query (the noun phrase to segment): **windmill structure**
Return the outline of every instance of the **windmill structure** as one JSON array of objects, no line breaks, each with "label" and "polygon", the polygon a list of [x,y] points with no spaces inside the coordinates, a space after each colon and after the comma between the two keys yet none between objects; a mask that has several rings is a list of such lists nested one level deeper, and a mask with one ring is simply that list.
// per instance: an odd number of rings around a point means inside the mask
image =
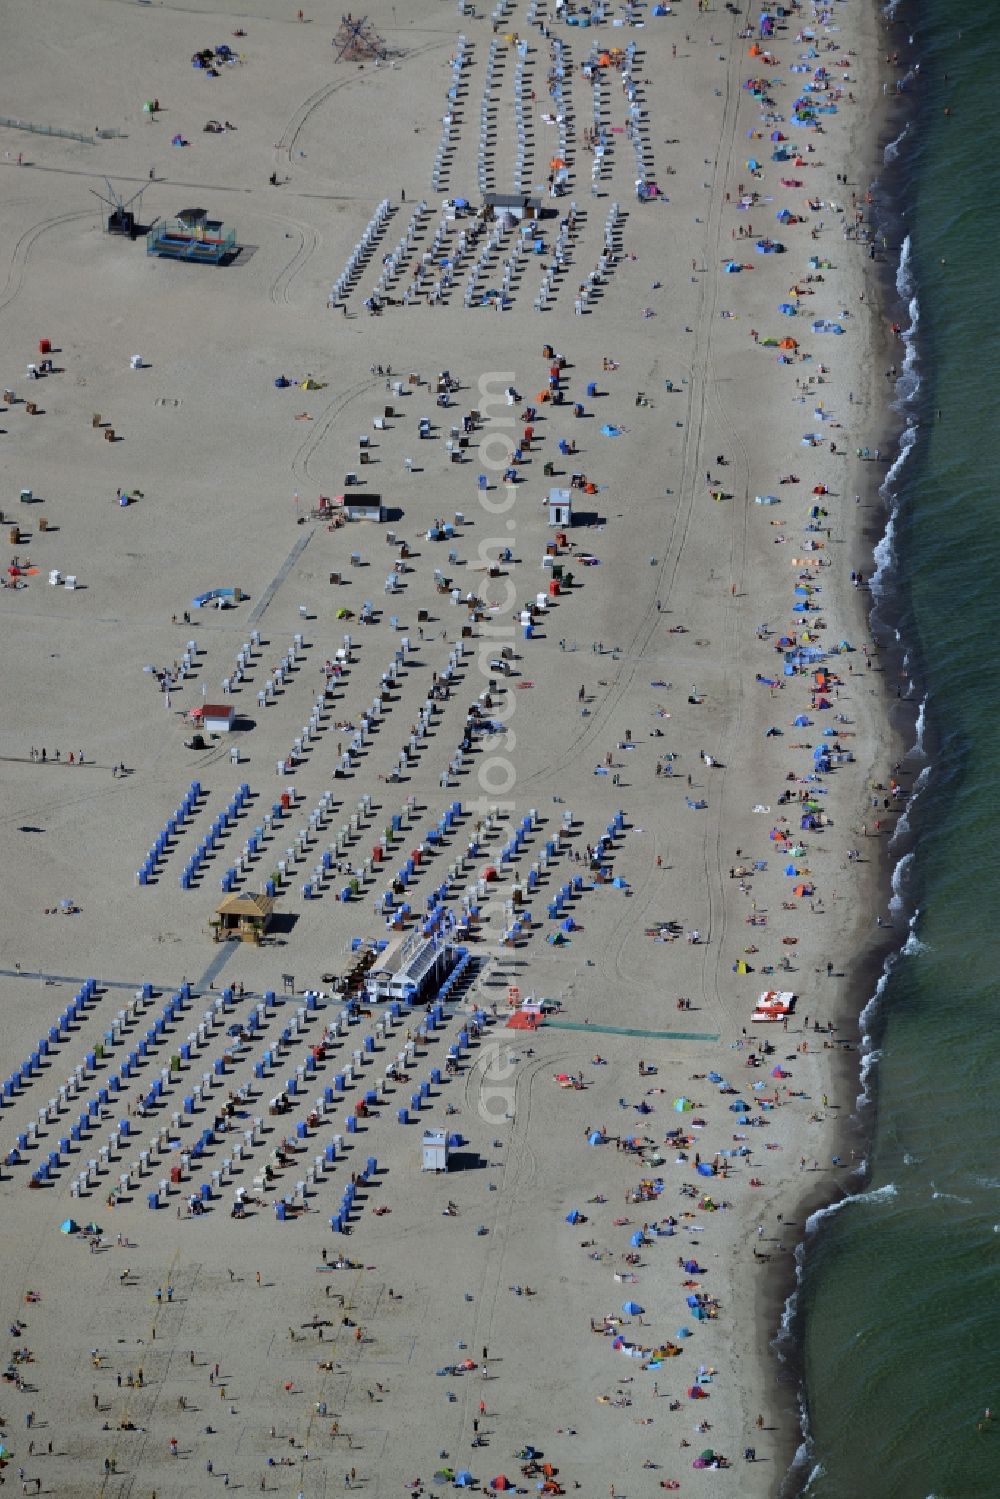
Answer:
[{"label": "windmill structure", "polygon": [[140,202],[145,190],[145,184],[127,199],[112,184],[109,179],[105,178],[106,192],[96,189],[89,189],[96,197],[110,209],[106,227],[108,233],[126,236],[134,240],[137,232],[136,220],[139,209],[132,211],[132,205]]},{"label": "windmill structure", "polygon": [[349,13],[342,17],[342,23],[332,43],[336,51],[335,62],[346,61],[351,62],[384,61],[388,58],[388,47],[367,17],[355,18]]}]

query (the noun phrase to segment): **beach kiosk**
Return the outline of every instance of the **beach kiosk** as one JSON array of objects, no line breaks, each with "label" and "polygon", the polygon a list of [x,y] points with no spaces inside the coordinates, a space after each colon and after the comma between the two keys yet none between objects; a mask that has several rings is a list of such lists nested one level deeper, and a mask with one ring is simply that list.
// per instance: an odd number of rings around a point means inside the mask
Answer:
[{"label": "beach kiosk", "polygon": [[350,521],[371,521],[383,524],[386,518],[386,512],[380,494],[353,490],[343,496],[343,510]]},{"label": "beach kiosk", "polygon": [[548,524],[554,527],[567,528],[573,525],[571,493],[569,489],[559,488],[551,488],[548,495]]},{"label": "beach kiosk", "polygon": [[204,732],[216,734],[229,733],[232,729],[235,716],[235,709],[232,705],[214,704],[205,703],[202,712],[201,726]]},{"label": "beach kiosk", "polygon": [[237,940],[259,945],[270,926],[273,917],[275,902],[273,897],[260,893],[243,892],[227,894],[216,908],[215,916],[211,923],[215,941]]},{"label": "beach kiosk", "polygon": [[509,217],[517,221],[538,220],[541,212],[541,200],[526,193],[513,193],[487,192],[484,196],[484,207],[487,217],[497,219]]},{"label": "beach kiosk", "polygon": [[445,941],[435,934],[423,938],[418,930],[397,935],[380,955],[378,964],[367,973],[365,981],[366,998],[373,1004],[397,1000],[410,1005],[419,1005],[438,990],[466,952],[464,948]]},{"label": "beach kiosk", "polygon": [[422,1140],[422,1170],[443,1173],[449,1169],[449,1158],[448,1137],[444,1130],[435,1129],[424,1132]]}]

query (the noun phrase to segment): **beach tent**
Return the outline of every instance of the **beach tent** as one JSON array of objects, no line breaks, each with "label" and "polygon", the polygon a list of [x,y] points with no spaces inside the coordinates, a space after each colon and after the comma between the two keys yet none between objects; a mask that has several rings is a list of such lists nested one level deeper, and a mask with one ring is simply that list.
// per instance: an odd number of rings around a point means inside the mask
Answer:
[{"label": "beach tent", "polygon": [[706,1177],[713,1177],[715,1173],[715,1168],[710,1162],[700,1162],[696,1168],[697,1173]]},{"label": "beach tent", "polygon": [[678,1112],[684,1112],[693,1110],[693,1104],[684,1097],[680,1097],[674,1100],[673,1105],[674,1110]]},{"label": "beach tent", "polygon": [[751,970],[749,964],[744,960],[740,958],[734,966],[734,972],[739,975],[743,975],[748,974]]},{"label": "beach tent", "polygon": [[510,1480],[507,1479],[505,1475],[501,1474],[490,1481],[490,1488],[496,1491],[502,1491],[509,1490],[512,1486]]},{"label": "beach tent", "polygon": [[573,1209],[566,1216],[565,1220],[568,1224],[573,1225],[580,1221],[581,1216],[578,1210]]},{"label": "beach tent", "polygon": [[599,1131],[594,1130],[590,1135],[588,1143],[592,1146],[597,1146],[606,1143],[606,1137]]},{"label": "beach tent", "polygon": [[638,1230],[631,1235],[630,1239],[630,1243],[633,1248],[641,1247],[644,1243],[644,1237],[642,1231]]},{"label": "beach tent", "polygon": [[463,1487],[475,1487],[476,1481],[470,1471],[466,1469],[462,1469],[456,1474],[454,1482],[456,1486]]},{"label": "beach tent", "polygon": [[688,1398],[695,1400],[708,1398],[706,1391],[700,1385],[696,1384],[689,1387],[687,1392]]},{"label": "beach tent", "polygon": [[738,1100],[729,1106],[730,1110],[735,1113],[743,1113],[750,1112],[750,1107],[748,1103],[742,1100]]},{"label": "beach tent", "polygon": [[798,343],[795,339],[788,337],[779,341],[779,348],[786,350],[793,350],[798,348]]},{"label": "beach tent", "polygon": [[60,1226],[60,1232],[67,1235],[75,1234],[80,1231],[79,1226],[73,1218],[67,1218]]},{"label": "beach tent", "polygon": [[642,1314],[644,1309],[635,1301],[629,1300],[622,1304],[622,1313],[628,1316],[636,1316]]}]

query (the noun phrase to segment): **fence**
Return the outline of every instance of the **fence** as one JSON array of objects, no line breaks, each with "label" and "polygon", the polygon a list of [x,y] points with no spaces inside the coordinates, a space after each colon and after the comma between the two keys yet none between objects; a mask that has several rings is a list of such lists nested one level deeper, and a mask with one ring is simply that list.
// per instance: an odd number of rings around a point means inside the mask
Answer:
[{"label": "fence", "polygon": [[32,123],[22,120],[0,115],[0,126],[28,131],[37,134],[71,139],[86,144],[94,144],[94,134],[86,134],[51,126]]}]

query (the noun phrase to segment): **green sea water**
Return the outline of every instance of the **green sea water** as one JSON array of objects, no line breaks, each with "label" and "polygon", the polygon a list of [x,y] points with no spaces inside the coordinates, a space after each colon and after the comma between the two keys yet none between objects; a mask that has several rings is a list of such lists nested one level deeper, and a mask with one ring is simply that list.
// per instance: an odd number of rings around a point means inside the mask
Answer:
[{"label": "green sea water", "polygon": [[[886,491],[889,534],[877,551],[876,622],[881,635],[898,628],[913,697],[921,704],[912,768],[918,788],[896,845],[894,918],[904,946],[863,1019],[870,1042],[859,1111],[874,1126],[866,1171],[852,1199],[809,1222],[793,1327],[803,1346],[806,1440],[786,1489],[818,1499],[982,1499],[1000,1494],[1000,1055],[997,1038],[1000,955],[1000,864],[995,850],[1000,800],[1000,733],[992,658],[1000,616],[1000,542],[995,491],[1000,472],[998,182],[996,6],[948,0],[899,0],[888,41],[904,55],[905,135],[889,151],[882,185],[887,231],[897,257],[898,318],[912,332],[898,399],[911,427]],[[988,1405],[999,1414],[980,1431],[976,1425]]]}]

